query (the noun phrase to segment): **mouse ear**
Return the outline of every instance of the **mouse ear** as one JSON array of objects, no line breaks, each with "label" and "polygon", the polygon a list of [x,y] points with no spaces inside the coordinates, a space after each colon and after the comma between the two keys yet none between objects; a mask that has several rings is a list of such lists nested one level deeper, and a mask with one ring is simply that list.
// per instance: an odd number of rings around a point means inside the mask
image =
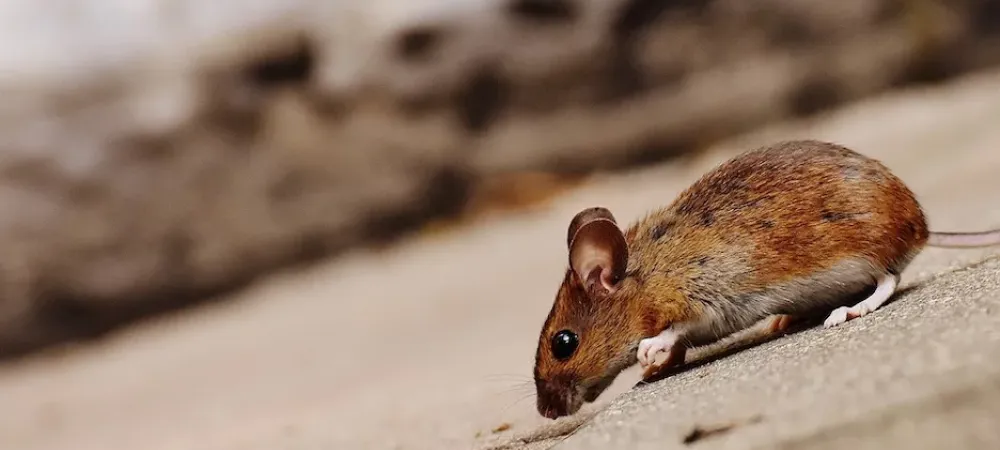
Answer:
[{"label": "mouse ear", "polygon": [[569,226],[567,239],[570,265],[583,285],[587,288],[597,282],[606,292],[613,292],[622,278],[626,268],[628,253],[626,241],[611,212],[605,208],[594,207],[583,210],[574,217]]}]

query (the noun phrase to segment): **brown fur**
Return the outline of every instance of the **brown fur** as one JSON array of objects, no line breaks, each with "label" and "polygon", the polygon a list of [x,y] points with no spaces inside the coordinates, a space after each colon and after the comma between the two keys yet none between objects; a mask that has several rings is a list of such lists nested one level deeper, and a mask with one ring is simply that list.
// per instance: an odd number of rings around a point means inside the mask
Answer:
[{"label": "brown fur", "polygon": [[[929,236],[924,215],[914,196],[904,184],[879,162],[838,146],[816,141],[791,141],[748,152],[723,164],[707,174],[682,193],[670,207],[656,212],[637,222],[627,234],[641,237],[666,220],[673,224],[671,239],[634,239],[628,243],[636,270],[649,266],[693,269],[692,259],[706,255],[720,255],[738,248],[738,256],[751,272],[734,280],[741,290],[757,290],[829,267],[848,256],[864,256],[881,268],[892,271],[908,261],[913,251],[921,249]],[[706,226],[703,217],[712,215],[713,222]]]},{"label": "brown fur", "polygon": [[[582,283],[570,267],[566,274],[540,336],[536,358],[535,372],[539,411],[546,416],[572,414],[584,400],[592,400],[620,371],[636,362],[635,351],[641,339],[654,336],[672,324],[690,324],[708,320],[710,312],[717,315],[781,292],[822,292],[823,286],[809,287],[815,274],[830,273],[834,280],[845,264],[859,261],[860,271],[900,273],[927,241],[928,232],[923,212],[911,191],[882,164],[845,148],[820,141],[788,141],[747,152],[710,171],[681,194],[669,207],[655,211],[635,223],[624,234],[628,252],[624,276],[611,290]],[[579,335],[579,346],[573,357],[561,362],[551,357],[550,336],[567,328]],[[749,308],[745,317],[720,325],[731,317],[721,319],[689,344],[704,344],[753,319],[758,311]],[[581,227],[580,214],[569,230]],[[780,286],[792,286],[798,290],[776,291]]]}]

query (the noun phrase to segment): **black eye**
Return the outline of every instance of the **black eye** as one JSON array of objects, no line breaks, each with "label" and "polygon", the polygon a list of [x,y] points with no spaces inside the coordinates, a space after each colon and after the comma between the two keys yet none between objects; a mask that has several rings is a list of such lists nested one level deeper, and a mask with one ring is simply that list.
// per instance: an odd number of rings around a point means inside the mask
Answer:
[{"label": "black eye", "polygon": [[578,338],[576,334],[568,330],[563,330],[554,334],[552,338],[551,345],[553,356],[558,360],[564,360],[572,356],[578,345]]}]

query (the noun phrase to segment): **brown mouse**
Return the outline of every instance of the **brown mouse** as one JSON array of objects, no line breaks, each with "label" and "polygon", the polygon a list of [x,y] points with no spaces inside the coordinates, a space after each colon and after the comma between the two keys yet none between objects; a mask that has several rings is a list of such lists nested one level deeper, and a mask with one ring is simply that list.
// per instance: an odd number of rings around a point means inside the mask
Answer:
[{"label": "brown mouse", "polygon": [[[534,370],[538,413],[549,418],[573,414],[586,402],[594,401],[622,371],[637,362],[649,368],[659,352],[669,352],[664,366],[683,364],[686,348],[709,344],[773,316],[772,331],[781,332],[794,317],[830,312],[824,326],[834,326],[875,311],[894,293],[901,273],[924,246],[975,247],[1000,244],[1000,230],[977,233],[929,233],[923,211],[911,191],[881,163],[836,144],[810,140],[782,142],[743,153],[705,174],[666,208],[655,210],[622,232],[610,211],[601,207],[585,209],[572,218],[567,235],[569,266],[540,334]],[[857,297],[873,290],[865,300],[855,304]]]}]

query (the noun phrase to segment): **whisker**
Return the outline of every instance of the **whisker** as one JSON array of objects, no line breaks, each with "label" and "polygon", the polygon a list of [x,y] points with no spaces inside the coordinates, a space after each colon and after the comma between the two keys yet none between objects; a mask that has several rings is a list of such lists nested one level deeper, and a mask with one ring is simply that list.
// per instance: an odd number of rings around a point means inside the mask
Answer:
[{"label": "whisker", "polygon": [[532,386],[526,385],[520,386],[514,386],[499,392],[499,394],[520,393],[532,393],[536,390]]},{"label": "whisker", "polygon": [[506,413],[512,408],[520,404],[526,400],[534,398],[534,393],[527,393],[517,398],[511,402],[501,409],[500,416]]},{"label": "whisker", "polygon": [[500,397],[504,397],[512,395],[521,396],[526,396],[535,395],[534,390],[530,390],[524,389],[525,390],[517,389],[509,390],[502,392],[494,394],[496,396]]},{"label": "whisker", "polygon": [[511,378],[501,379],[489,379],[485,382],[491,384],[495,384],[520,385],[525,385],[534,384],[534,379],[516,378]]},{"label": "whisker", "polygon": [[488,375],[484,378],[491,379],[506,379],[527,380],[531,380],[532,376],[521,373],[507,373],[505,374],[494,374]]},{"label": "whisker", "polygon": [[507,386],[501,390],[495,393],[498,395],[501,395],[513,392],[533,392],[535,388],[533,381],[520,381],[518,382],[506,382]]}]

